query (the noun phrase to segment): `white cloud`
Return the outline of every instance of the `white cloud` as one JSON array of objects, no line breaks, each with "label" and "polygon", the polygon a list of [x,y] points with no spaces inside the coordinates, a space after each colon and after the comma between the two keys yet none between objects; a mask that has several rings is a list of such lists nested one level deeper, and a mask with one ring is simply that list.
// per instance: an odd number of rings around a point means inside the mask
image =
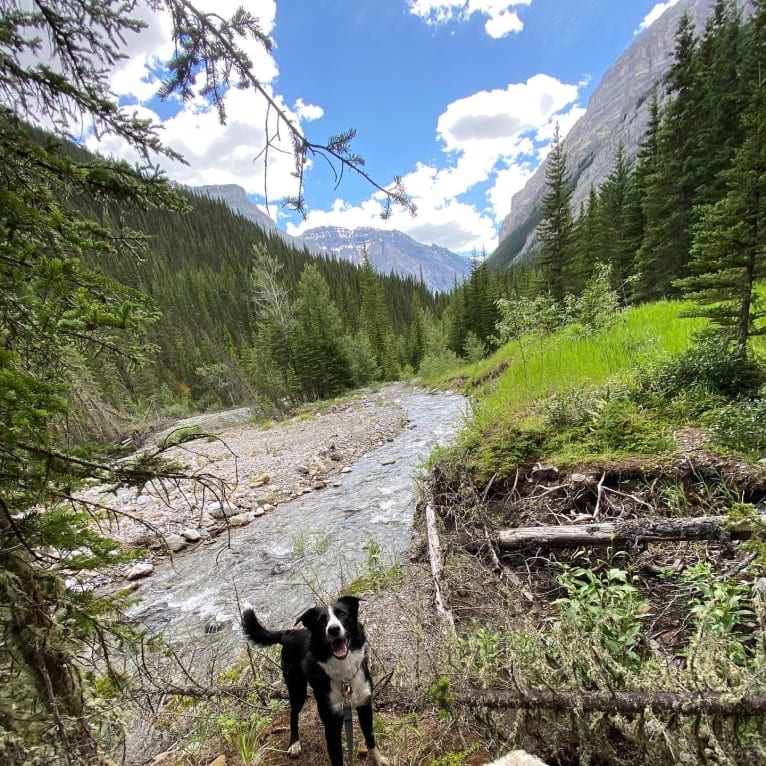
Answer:
[{"label": "white cloud", "polygon": [[521,6],[529,6],[533,0],[409,0],[408,6],[411,14],[423,19],[429,24],[436,25],[455,20],[462,22],[467,20],[476,13],[486,17],[485,30],[490,37],[498,39],[523,30],[523,24],[514,8]]},{"label": "white cloud", "polygon": [[678,0],[667,0],[667,2],[661,2],[654,6],[644,18],[635,33],[638,34],[650,26],[667,10],[677,4]]},{"label": "white cloud", "polygon": [[[223,98],[227,118],[226,125],[220,125],[217,110],[207,101],[198,97],[182,104],[178,98],[169,99],[163,107],[156,107],[154,99],[161,81],[163,66],[172,56],[171,21],[166,12],[152,12],[145,6],[139,6],[146,28],[139,33],[126,35],[126,51],[130,56],[120,61],[111,74],[111,88],[125,103],[138,102],[124,108],[162,125],[161,137],[164,143],[182,155],[188,165],[161,157],[156,160],[174,181],[190,185],[237,183],[249,193],[263,196],[267,173],[269,198],[274,200],[297,193],[291,145],[283,125],[279,139],[275,138],[277,125],[274,111],[268,112],[266,101],[251,90],[230,89]],[[279,72],[274,57],[253,39],[237,41],[251,58],[258,81],[298,128],[303,122],[318,119],[324,114],[321,108],[298,99],[291,110],[270,88]],[[131,160],[138,159],[127,143],[114,136],[97,137],[91,134],[86,141],[87,148]],[[251,0],[246,7],[258,19],[261,30],[268,35],[275,29],[276,0]],[[228,17],[241,5],[241,0],[196,0],[197,9]],[[267,131],[275,146],[265,159],[262,151],[267,142]]]},{"label": "white cloud", "polygon": [[[560,123],[562,136],[583,110],[574,106],[582,84],[567,84],[542,73],[520,83],[510,83],[506,88],[478,92],[449,103],[436,121],[435,136],[443,153],[433,162],[419,163],[402,178],[419,211],[415,219],[398,209],[387,222],[381,219],[383,197],[377,192],[353,204],[338,199],[328,210],[311,209],[306,221],[287,225],[288,233],[297,234],[309,227],[328,225],[398,229],[420,241],[442,245],[458,252],[495,248],[497,226],[509,210],[512,195],[521,188],[546,151],[556,122]],[[184,104],[177,101],[159,108],[153,99],[162,65],[170,56],[170,20],[159,15],[146,18],[151,27],[128,41],[130,57],[115,70],[112,82],[115,91],[139,104],[134,108],[139,116],[152,118],[163,126],[162,140],[185,157],[188,166],[162,158],[158,162],[173,180],[190,185],[236,183],[261,201],[268,181],[268,199],[273,202],[298,192],[291,148],[282,129],[283,145],[265,156],[260,152],[276,131],[274,112],[267,127],[267,104],[250,90],[230,89],[224,97],[228,124],[220,126],[216,110],[201,97]],[[503,24],[509,25],[512,8],[528,4],[532,0],[510,3],[497,0],[469,0],[465,2],[415,1],[411,9],[432,19],[465,18],[477,12],[485,15],[499,33]],[[290,108],[271,89],[279,70],[272,56],[256,46],[249,48],[259,80],[297,127],[323,116],[323,108],[297,99]],[[108,136],[99,142],[91,135],[88,147],[133,161],[137,159],[122,141]],[[247,7],[260,18],[265,33],[273,29],[275,14],[275,0],[252,0]],[[223,15],[233,10],[242,0],[197,0],[204,10],[214,9]],[[269,212],[276,218],[281,212],[274,205]],[[307,187],[313,182],[308,173]]]},{"label": "white cloud", "polygon": [[[419,162],[403,179],[406,189],[419,209],[414,220],[404,211],[396,211],[389,221],[379,219],[382,208],[380,194],[373,195],[363,203],[352,206],[338,200],[329,211],[312,210],[305,221],[288,225],[288,232],[297,235],[309,228],[328,225],[356,228],[364,226],[399,230],[422,242],[438,244],[458,252],[493,250],[496,242],[496,227],[509,211],[512,194],[521,189],[547,150],[557,121],[563,137],[584,110],[574,105],[580,86],[567,84],[547,75],[539,74],[522,83],[511,83],[504,89],[481,91],[450,103],[437,120],[436,133],[443,147],[443,167]],[[487,201],[482,211],[465,199],[481,188]]]}]

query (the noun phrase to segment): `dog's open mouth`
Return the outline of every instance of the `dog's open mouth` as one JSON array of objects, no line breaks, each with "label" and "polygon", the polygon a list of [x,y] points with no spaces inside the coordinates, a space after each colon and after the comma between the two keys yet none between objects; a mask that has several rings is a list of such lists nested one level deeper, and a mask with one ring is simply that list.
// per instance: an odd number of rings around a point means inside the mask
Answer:
[{"label": "dog's open mouth", "polygon": [[348,654],[348,645],[347,641],[345,637],[341,637],[333,640],[332,643],[332,648],[333,654],[336,658],[341,659],[345,659]]}]

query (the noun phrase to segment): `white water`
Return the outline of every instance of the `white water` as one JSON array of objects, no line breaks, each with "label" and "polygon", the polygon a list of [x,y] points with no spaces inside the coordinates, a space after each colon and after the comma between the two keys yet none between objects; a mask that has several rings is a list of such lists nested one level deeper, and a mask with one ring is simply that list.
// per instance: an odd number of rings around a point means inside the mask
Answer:
[{"label": "white water", "polygon": [[367,554],[363,547],[372,539],[383,549],[385,558],[393,563],[411,542],[416,477],[423,462],[437,445],[449,444],[462,424],[467,404],[463,397],[451,394],[408,393],[401,400],[410,422],[395,439],[364,456],[353,465],[351,473],[340,475],[341,485],[301,496],[243,528],[231,530],[230,540],[226,535],[159,565],[151,579],[144,582],[137,594],[141,600],[130,613],[152,632],[163,631],[172,644],[201,636],[210,624],[231,626],[217,637],[239,640],[239,602],[250,602],[267,625],[278,627],[291,625],[297,616],[314,603],[334,597],[340,589],[364,571]]}]

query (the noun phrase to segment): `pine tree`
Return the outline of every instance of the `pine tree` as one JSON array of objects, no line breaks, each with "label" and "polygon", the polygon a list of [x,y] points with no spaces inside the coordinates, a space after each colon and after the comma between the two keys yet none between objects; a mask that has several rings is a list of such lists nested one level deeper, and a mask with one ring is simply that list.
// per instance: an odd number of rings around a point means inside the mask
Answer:
[{"label": "pine tree", "polygon": [[766,84],[759,80],[754,87],[749,106],[741,118],[746,139],[735,155],[733,166],[723,173],[727,193],[720,201],[700,208],[700,221],[695,228],[691,267],[692,275],[678,281],[677,286],[698,304],[688,315],[708,317],[731,338],[739,355],[746,357],[748,338],[766,334],[766,308],[754,289],[756,281],[766,276]]},{"label": "pine tree", "polygon": [[562,301],[567,291],[566,275],[574,254],[575,234],[575,227],[571,205],[573,191],[570,174],[567,168],[567,157],[557,123],[550,153],[546,165],[545,179],[547,191],[542,200],[542,219],[537,229],[540,245],[538,263],[543,273],[548,291],[555,300]]},{"label": "pine tree", "polygon": [[331,398],[352,385],[351,365],[347,355],[348,347],[344,339],[344,329],[338,309],[331,299],[329,288],[316,265],[310,264],[305,267],[298,288],[295,304],[295,321],[292,326],[292,346],[295,350],[295,372],[302,394],[309,399]]},{"label": "pine tree", "polygon": [[623,145],[619,145],[613,169],[599,190],[598,221],[599,241],[598,262],[611,265],[612,289],[617,291],[623,302],[627,301],[626,284],[633,271],[633,263],[635,255],[632,245],[629,229],[629,204],[632,178],[630,165],[625,156]]},{"label": "pine tree", "polygon": [[384,380],[394,380],[399,376],[400,366],[392,326],[391,317],[385,299],[381,278],[374,269],[370,260],[368,250],[364,247],[360,269],[361,305],[361,319],[362,329],[366,334]]}]

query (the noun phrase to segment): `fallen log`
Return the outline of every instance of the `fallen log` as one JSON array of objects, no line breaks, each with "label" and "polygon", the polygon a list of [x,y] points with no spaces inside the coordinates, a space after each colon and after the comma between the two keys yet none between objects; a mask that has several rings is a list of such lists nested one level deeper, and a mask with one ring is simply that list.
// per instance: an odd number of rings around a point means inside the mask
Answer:
[{"label": "fallen log", "polygon": [[[498,547],[503,550],[533,547],[549,548],[590,547],[631,544],[635,545],[657,541],[702,540],[725,542],[752,537],[752,526],[744,524],[727,525],[727,518],[723,516],[705,516],[692,518],[658,518],[625,520],[584,524],[527,527],[499,530],[496,536]],[[766,526],[766,516],[762,516],[760,522]]]},{"label": "fallen log", "polygon": [[751,694],[740,697],[707,691],[696,692],[689,690],[678,692],[576,692],[534,689],[528,689],[521,691],[470,690],[452,694],[452,700],[460,704],[498,709],[513,708],[517,709],[566,711],[577,710],[600,712],[617,712],[623,714],[636,714],[648,709],[656,713],[671,713],[687,715],[694,715],[702,713],[726,717],[760,715],[766,714],[766,694]]},{"label": "fallen log", "polygon": [[436,514],[431,503],[427,502],[425,508],[425,514],[430,565],[435,594],[435,604],[437,612],[447,623],[453,632],[455,627],[453,615],[442,595],[441,580],[441,575],[443,567],[441,549],[436,522]]}]

